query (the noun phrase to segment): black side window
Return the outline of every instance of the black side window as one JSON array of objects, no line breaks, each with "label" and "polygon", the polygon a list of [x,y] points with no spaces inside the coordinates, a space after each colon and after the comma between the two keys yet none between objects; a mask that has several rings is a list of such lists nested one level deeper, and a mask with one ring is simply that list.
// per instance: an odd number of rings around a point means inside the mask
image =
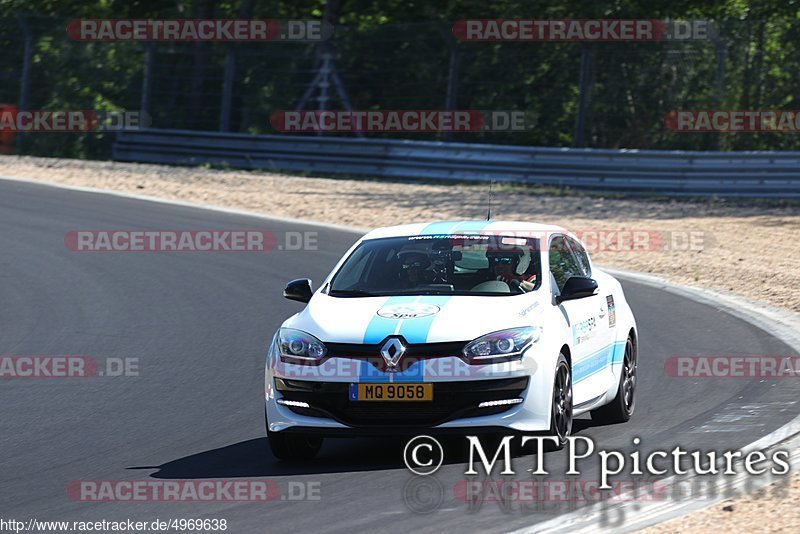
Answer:
[{"label": "black side window", "polygon": [[566,239],[562,236],[555,236],[551,242],[549,253],[550,253],[550,268],[560,292],[569,278],[573,276],[584,276],[576,256],[568,245]]}]

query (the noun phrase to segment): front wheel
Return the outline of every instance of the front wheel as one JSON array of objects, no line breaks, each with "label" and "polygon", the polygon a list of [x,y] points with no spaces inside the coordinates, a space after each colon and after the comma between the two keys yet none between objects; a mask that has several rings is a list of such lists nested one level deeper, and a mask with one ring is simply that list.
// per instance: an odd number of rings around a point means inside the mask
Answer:
[{"label": "front wheel", "polygon": [[626,422],[630,420],[635,408],[635,392],[637,377],[638,360],[636,346],[630,336],[626,343],[622,371],[616,396],[613,401],[591,412],[592,420],[602,424],[610,424]]},{"label": "front wheel", "polygon": [[573,418],[573,395],[571,369],[566,358],[562,352],[559,356],[555,371],[552,397],[550,435],[558,439],[552,441],[552,450],[560,450],[566,445],[567,439],[571,434]]},{"label": "front wheel", "polygon": [[269,425],[265,413],[266,432],[270,448],[273,454],[277,459],[289,461],[312,460],[317,455],[322,446],[323,438],[314,436],[285,432],[273,432],[269,430]]}]

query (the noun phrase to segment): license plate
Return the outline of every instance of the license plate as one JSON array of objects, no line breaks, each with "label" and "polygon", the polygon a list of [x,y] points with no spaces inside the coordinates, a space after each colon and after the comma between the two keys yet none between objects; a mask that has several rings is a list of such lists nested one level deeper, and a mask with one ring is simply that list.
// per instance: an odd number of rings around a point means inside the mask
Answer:
[{"label": "license plate", "polygon": [[433,384],[408,384],[390,383],[384,384],[354,383],[350,385],[350,401],[433,401]]}]

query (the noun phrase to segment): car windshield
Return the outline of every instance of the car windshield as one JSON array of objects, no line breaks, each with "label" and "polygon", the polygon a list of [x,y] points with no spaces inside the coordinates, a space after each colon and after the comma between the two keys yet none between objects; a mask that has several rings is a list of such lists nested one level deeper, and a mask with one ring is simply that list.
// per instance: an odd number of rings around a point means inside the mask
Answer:
[{"label": "car windshield", "polygon": [[509,236],[477,235],[448,235],[444,236],[413,236],[376,239],[363,241],[345,261],[332,279],[328,293],[336,297],[360,297],[410,294],[417,295],[449,294],[498,296],[519,294],[539,289],[541,277],[541,265],[538,239]]}]

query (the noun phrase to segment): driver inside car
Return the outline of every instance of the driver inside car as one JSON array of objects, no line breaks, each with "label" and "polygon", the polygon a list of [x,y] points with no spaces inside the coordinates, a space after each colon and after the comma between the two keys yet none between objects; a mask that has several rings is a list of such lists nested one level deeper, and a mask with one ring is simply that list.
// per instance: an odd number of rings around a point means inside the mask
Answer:
[{"label": "driver inside car", "polygon": [[531,256],[530,252],[519,248],[514,249],[497,251],[487,251],[487,256],[492,274],[495,280],[506,282],[511,288],[518,288],[523,291],[528,292],[534,289],[536,284],[536,274],[526,274],[531,264]]},{"label": "driver inside car", "polygon": [[401,268],[399,275],[401,283],[404,287],[415,287],[421,284],[425,284],[430,283],[433,277],[433,273],[427,269],[431,266],[431,261],[427,253],[417,250],[408,250],[404,251],[400,251],[397,255]]}]

